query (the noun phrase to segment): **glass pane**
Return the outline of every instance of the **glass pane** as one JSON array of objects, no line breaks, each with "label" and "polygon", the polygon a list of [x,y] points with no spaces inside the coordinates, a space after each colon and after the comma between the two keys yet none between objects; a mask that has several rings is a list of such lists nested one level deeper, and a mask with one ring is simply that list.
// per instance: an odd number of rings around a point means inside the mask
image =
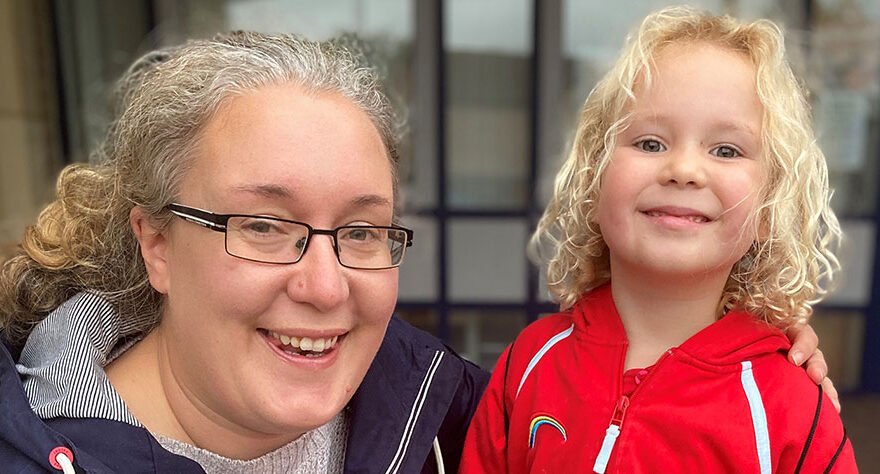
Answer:
[{"label": "glass pane", "polygon": [[397,309],[394,314],[413,326],[435,335],[438,334],[438,316],[436,311],[427,309],[407,309],[403,310]]},{"label": "glass pane", "polygon": [[844,220],[841,224],[845,239],[843,240],[839,257],[842,270],[838,275],[839,279],[833,286],[834,290],[823,303],[827,304],[861,306],[867,306],[870,302],[875,260],[876,224],[872,221],[860,221]]},{"label": "glass pane", "polygon": [[830,178],[835,191],[833,205],[840,214],[869,216],[874,214],[877,200],[877,171],[880,100],[880,58],[876,46],[880,41],[880,8],[876,1],[853,1],[827,0],[816,3],[809,37],[810,51],[808,59],[808,85],[813,92],[812,97],[817,134],[828,161]]},{"label": "glass pane", "polygon": [[[59,76],[62,80],[60,85],[63,98],[61,119],[64,127],[65,150],[70,161],[88,161],[90,151],[103,140],[112,111],[111,100],[113,87],[116,81],[138,55],[151,47],[149,5],[145,2],[107,2],[91,0],[72,2],[53,2],[57,35]],[[48,90],[43,93],[51,96]]]},{"label": "glass pane", "polygon": [[523,219],[493,219],[489,221],[470,219],[455,219],[450,221],[448,229],[449,253],[449,278],[448,285],[450,298],[454,302],[470,301],[479,302],[521,302],[525,300],[527,292],[527,260],[525,254],[525,247],[528,234],[528,222]]},{"label": "glass pane", "polygon": [[516,311],[490,310],[457,310],[451,312],[449,316],[450,334],[450,346],[464,357],[488,370],[493,369],[500,355],[526,325],[526,316],[524,312]]},{"label": "glass pane", "polygon": [[437,229],[436,220],[429,218],[408,217],[404,218],[404,225],[414,230],[414,239],[413,246],[406,249],[405,259],[399,270],[399,300],[403,302],[410,301],[422,302],[435,300],[437,296],[437,279],[438,271],[437,250]]},{"label": "glass pane", "polygon": [[59,106],[56,100],[58,87],[51,11],[54,7],[48,1],[0,2],[0,142],[4,148],[0,158],[0,262],[14,251],[16,244],[21,238],[26,225],[32,223],[41,208],[54,194],[54,182],[63,160],[60,129]]},{"label": "glass pane", "polygon": [[445,3],[446,93],[446,152],[448,180],[447,196],[450,207],[477,209],[498,209],[523,208],[528,205],[528,169],[530,144],[529,109],[531,37],[531,2],[523,0],[496,0],[475,2],[470,0],[452,0]]},{"label": "glass pane", "polygon": [[810,322],[818,335],[823,353],[828,364],[829,373],[839,391],[845,391],[857,389],[861,384],[861,372],[863,359],[865,324],[865,313],[853,311],[833,311],[817,308]]},{"label": "glass pane", "polygon": [[345,33],[355,33],[366,38],[385,38],[390,42],[409,41],[412,37],[413,4],[406,0],[339,0],[332,2],[316,2],[308,0],[159,0],[157,9],[160,23],[164,29],[164,37],[173,42],[192,37],[208,37],[218,32],[234,29],[244,29],[264,32],[295,33],[317,40],[323,40]]}]

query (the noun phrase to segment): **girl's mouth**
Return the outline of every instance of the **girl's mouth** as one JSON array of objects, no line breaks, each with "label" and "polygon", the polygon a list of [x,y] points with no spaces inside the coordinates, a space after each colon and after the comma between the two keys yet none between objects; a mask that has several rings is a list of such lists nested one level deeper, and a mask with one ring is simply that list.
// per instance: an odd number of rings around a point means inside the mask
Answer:
[{"label": "girl's mouth", "polygon": [[679,215],[656,210],[651,210],[643,212],[651,217],[664,217],[668,216],[683,219],[688,220],[695,223],[704,223],[709,222],[709,218],[703,215],[697,214],[683,214]]}]

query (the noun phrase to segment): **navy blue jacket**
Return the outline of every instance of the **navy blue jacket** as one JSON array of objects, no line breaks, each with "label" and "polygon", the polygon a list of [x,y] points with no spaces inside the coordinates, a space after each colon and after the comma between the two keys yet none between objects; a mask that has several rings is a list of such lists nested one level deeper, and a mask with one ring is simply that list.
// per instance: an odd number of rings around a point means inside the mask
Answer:
[{"label": "navy blue jacket", "polygon": [[[350,425],[344,473],[435,473],[437,469],[432,447],[435,437],[439,443],[446,472],[453,473],[457,471],[467,426],[488,381],[488,373],[461,358],[434,337],[392,317],[383,342],[368,372],[349,405]],[[0,358],[0,471],[13,473],[60,472],[49,465],[49,452],[61,445],[73,451],[76,472],[97,473],[204,473],[194,461],[165,451],[145,429],[120,422],[93,418],[83,419],[56,418],[43,421],[32,412],[14,364],[19,354],[3,341]]]}]

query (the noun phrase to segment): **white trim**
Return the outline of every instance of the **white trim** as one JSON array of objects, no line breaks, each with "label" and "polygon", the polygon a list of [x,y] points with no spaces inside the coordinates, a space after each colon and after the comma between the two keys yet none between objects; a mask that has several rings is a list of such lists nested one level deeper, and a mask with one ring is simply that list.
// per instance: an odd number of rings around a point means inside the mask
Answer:
[{"label": "white trim", "polygon": [[435,354],[430,366],[423,380],[418,393],[414,401],[396,453],[384,474],[396,474],[400,467],[413,434],[415,425],[418,420],[422,408],[428,391],[432,383],[434,375],[445,353],[438,350]]},{"label": "white trim", "polygon": [[440,447],[438,438],[435,436],[433,443],[433,450],[435,457],[436,465],[437,463],[438,474],[445,474],[445,465],[444,467],[442,452]]},{"label": "white trim", "polygon": [[770,474],[772,470],[771,467],[771,455],[767,422],[766,415],[761,395],[754,378],[750,361],[742,362],[741,382],[749,404],[755,436],[757,451],[761,474]]},{"label": "white trim", "polygon": [[[522,377],[517,390],[515,398],[517,397],[522,387],[528,376],[540,360],[555,344],[571,335],[575,326],[572,324],[569,328],[553,336],[533,357],[529,363]],[[507,357],[511,357],[509,353]]]}]

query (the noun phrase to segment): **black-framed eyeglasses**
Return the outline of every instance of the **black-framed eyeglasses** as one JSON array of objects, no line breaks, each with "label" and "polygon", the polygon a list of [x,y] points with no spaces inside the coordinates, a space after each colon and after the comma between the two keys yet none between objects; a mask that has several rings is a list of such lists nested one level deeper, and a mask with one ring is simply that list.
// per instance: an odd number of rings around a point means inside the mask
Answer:
[{"label": "black-framed eyeglasses", "polygon": [[256,262],[276,264],[291,264],[299,262],[307,250],[314,234],[331,235],[336,258],[342,266],[355,269],[378,270],[398,267],[403,260],[407,249],[413,243],[413,231],[399,226],[381,226],[363,225],[343,226],[332,229],[316,229],[306,223],[273,217],[238,214],[217,214],[203,210],[174,203],[166,206],[172,213],[185,220],[225,234],[225,250],[229,255]]}]

